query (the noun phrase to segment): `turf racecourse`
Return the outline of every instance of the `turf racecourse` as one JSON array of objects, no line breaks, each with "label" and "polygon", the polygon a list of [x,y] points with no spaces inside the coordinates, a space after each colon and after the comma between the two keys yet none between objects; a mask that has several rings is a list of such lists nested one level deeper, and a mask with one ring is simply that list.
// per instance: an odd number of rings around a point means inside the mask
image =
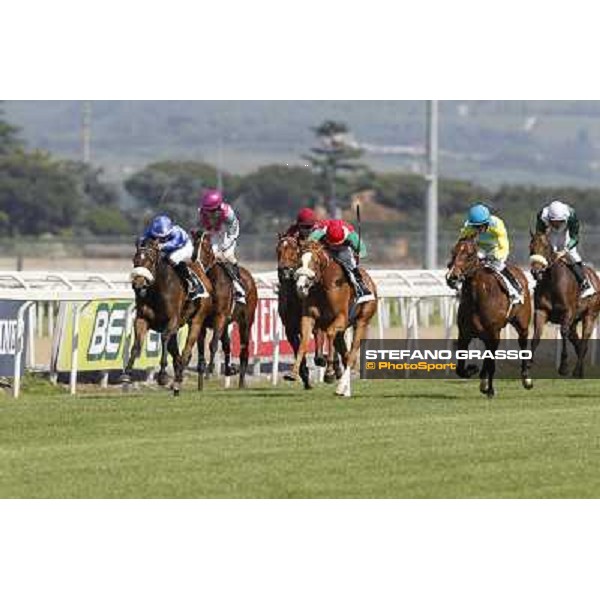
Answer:
[{"label": "turf racecourse", "polygon": [[600,497],[600,380],[537,381],[533,391],[524,391],[516,381],[498,381],[498,396],[491,401],[477,393],[478,381],[437,381],[355,382],[353,399],[336,398],[331,387],[322,385],[307,393],[290,383],[275,388],[257,384],[245,391],[223,390],[211,382],[202,396],[188,390],[177,400],[161,390],[104,394],[88,392],[74,399],[50,386],[31,382],[23,398],[0,397],[0,496],[4,498],[289,498],[361,498],[503,498]]}]

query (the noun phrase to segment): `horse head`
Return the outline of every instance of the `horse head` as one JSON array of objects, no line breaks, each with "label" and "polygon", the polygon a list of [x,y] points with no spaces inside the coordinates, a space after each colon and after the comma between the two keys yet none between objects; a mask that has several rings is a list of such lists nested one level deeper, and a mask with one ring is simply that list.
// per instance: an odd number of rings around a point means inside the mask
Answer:
[{"label": "horse head", "polygon": [[446,281],[450,287],[456,288],[457,283],[461,282],[473,274],[473,273],[479,265],[478,250],[476,241],[472,238],[460,238],[452,250],[451,259],[447,265],[448,269],[446,276]]},{"label": "horse head", "polygon": [[281,234],[279,234],[276,250],[278,267],[278,274],[280,282],[293,280],[295,272],[300,260],[300,246],[297,237]]},{"label": "horse head", "polygon": [[306,298],[315,282],[317,282],[321,280],[323,270],[327,265],[329,261],[321,242],[309,240],[300,244],[300,259],[301,265],[295,272],[296,286],[298,294],[302,298]]},{"label": "horse head", "polygon": [[159,243],[155,240],[149,240],[142,243],[136,243],[136,252],[133,259],[133,268],[130,274],[131,283],[136,296],[144,297],[149,287],[155,282],[157,269],[160,258],[160,250]]},{"label": "horse head", "polygon": [[536,281],[540,280],[546,270],[553,263],[553,250],[549,240],[547,234],[543,232],[530,232],[530,242],[529,247],[531,271],[533,277]]}]

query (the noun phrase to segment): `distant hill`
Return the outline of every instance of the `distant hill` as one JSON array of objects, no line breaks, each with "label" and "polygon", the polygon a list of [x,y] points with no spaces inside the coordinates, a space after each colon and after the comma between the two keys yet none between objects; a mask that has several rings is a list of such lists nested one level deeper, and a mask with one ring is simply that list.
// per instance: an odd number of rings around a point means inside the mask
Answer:
[{"label": "distant hill", "polygon": [[[92,160],[106,168],[110,178],[120,180],[144,164],[163,159],[197,159],[217,163],[220,157],[224,169],[242,173],[267,163],[302,164],[301,156],[314,141],[310,128],[327,119],[341,120],[349,125],[358,143],[367,145],[370,150],[364,161],[377,170],[415,170],[419,168],[419,159],[394,153],[394,147],[407,146],[416,149],[423,144],[425,133],[425,105],[421,101],[100,101],[92,103]],[[449,101],[441,103],[440,125],[441,171],[444,176],[469,179],[489,185],[505,182],[528,182],[540,184],[600,185],[600,102],[586,101]],[[22,134],[30,146],[48,149],[62,156],[75,157],[81,154],[82,103],[78,101],[8,101],[3,104],[6,118],[24,128]]]}]

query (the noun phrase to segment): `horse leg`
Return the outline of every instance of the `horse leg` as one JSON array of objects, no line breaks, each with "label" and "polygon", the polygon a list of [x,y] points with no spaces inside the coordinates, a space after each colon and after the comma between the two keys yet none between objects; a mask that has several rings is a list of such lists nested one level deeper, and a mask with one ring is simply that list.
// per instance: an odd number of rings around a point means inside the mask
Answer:
[{"label": "horse leg", "polygon": [[335,341],[338,334],[343,336],[345,329],[344,323],[345,321],[345,315],[340,313],[338,315],[327,329],[326,333],[328,340],[328,344],[327,365],[324,380],[327,383],[333,383],[335,380],[335,373],[333,361],[335,350]]},{"label": "horse leg", "polygon": [[534,313],[534,329],[533,336],[531,342],[531,347],[532,357],[530,361],[530,367],[533,362],[536,350],[540,342],[541,337],[544,327],[548,320],[549,316],[547,312],[542,310],[536,309]]},{"label": "horse leg", "polygon": [[[561,328],[560,328],[562,340],[561,358],[558,372],[562,376],[566,376],[568,373],[568,358],[567,341],[572,336],[570,332],[573,318],[570,313],[566,313],[561,320]],[[576,343],[572,341],[576,351],[577,353],[577,347]]]},{"label": "horse leg", "polygon": [[[485,358],[484,360],[482,369],[480,375],[480,389],[481,393],[486,394],[489,399],[495,395],[493,384],[493,379],[495,372],[495,359],[491,358]],[[500,340],[499,333],[494,333],[492,337],[486,338],[485,343],[486,352],[488,350],[495,353],[498,348]]]},{"label": "horse leg", "polygon": [[[528,325],[522,321],[524,320],[514,320],[513,325],[518,334],[518,342],[520,350],[526,350],[528,341]],[[530,361],[526,359],[521,359],[521,381],[524,388],[529,390],[533,388],[533,380],[531,379],[529,371],[530,367]]]},{"label": "horse leg", "polygon": [[[193,346],[197,344],[198,339],[203,328],[204,316],[197,317],[188,323],[188,333],[181,359],[183,369],[188,366],[191,359]],[[198,370],[198,389],[203,390],[203,378],[202,373]]]},{"label": "horse leg", "polygon": [[134,325],[134,343],[126,366],[119,380],[123,383],[131,383],[131,376],[135,360],[139,358],[141,354],[142,344],[148,329],[148,324],[145,319],[137,318],[136,317]]},{"label": "horse leg", "polygon": [[[462,358],[457,360],[456,375],[462,378],[470,378],[479,371],[478,367],[474,364],[465,365],[466,359]],[[471,339],[472,338],[461,332],[457,342],[457,350],[464,351],[468,350]]]},{"label": "horse leg", "polygon": [[203,323],[197,342],[197,349],[198,359],[197,366],[198,380],[199,386],[201,379],[203,383],[203,381],[206,370],[205,349],[205,341],[207,328]]},{"label": "horse leg", "polygon": [[240,357],[239,380],[239,388],[246,388],[246,375],[248,367],[249,357],[250,333],[251,327],[246,316],[238,321],[238,325],[240,341]]},{"label": "horse leg", "polygon": [[169,337],[167,333],[163,332],[161,335],[161,352],[160,367],[159,372],[157,376],[157,381],[160,386],[166,386],[168,382],[168,376],[166,371],[168,359],[167,344]]},{"label": "horse leg", "polygon": [[180,388],[183,380],[183,365],[180,354],[177,337],[177,331],[169,333],[167,344],[167,348],[172,358],[174,371],[173,392],[173,396],[179,396],[180,392]]},{"label": "horse leg", "polygon": [[223,327],[223,331],[221,339],[221,343],[224,355],[224,374],[227,376],[231,376],[237,374],[238,371],[235,366],[231,364],[231,339],[228,326]]},{"label": "horse leg", "polygon": [[290,381],[297,381],[299,377],[300,366],[305,359],[308,349],[309,341],[313,333],[315,320],[309,316],[303,316],[301,320],[301,326],[300,343],[291,372],[284,375],[284,379]]},{"label": "horse leg", "polygon": [[[334,339],[334,348],[335,352],[334,357],[337,357],[338,362],[341,356],[344,368],[342,371],[336,391],[336,395],[347,396],[351,396],[350,385],[351,372],[352,366],[348,360],[349,353],[346,343],[345,337],[343,332],[339,332]],[[354,335],[356,338],[356,327]]]},{"label": "horse leg", "polygon": [[[226,319],[225,315],[220,314],[215,317],[213,325],[213,334],[209,345],[210,355],[208,370],[209,373],[214,373],[214,365],[216,354],[218,350],[218,345],[219,341],[222,337],[222,334]],[[217,372],[217,376],[221,375]]]},{"label": "horse leg", "polygon": [[323,367],[326,366],[326,360],[323,349],[325,341],[325,336],[323,331],[319,329],[314,331],[315,345],[315,355],[314,362],[315,366]]},{"label": "horse leg", "polygon": [[576,323],[573,324],[571,341],[575,346],[575,343],[572,338],[577,338],[578,342],[576,347],[577,353],[577,361],[576,366],[573,372],[573,377],[583,378],[584,369],[584,362],[587,352],[589,341],[593,328],[595,318],[588,312],[582,320],[582,333],[581,338],[578,337],[576,329]]}]

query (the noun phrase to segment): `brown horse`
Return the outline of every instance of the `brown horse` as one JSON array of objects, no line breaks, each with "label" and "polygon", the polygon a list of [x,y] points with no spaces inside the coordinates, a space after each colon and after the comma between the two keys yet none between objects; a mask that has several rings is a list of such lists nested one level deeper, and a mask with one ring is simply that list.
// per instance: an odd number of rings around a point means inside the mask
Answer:
[{"label": "brown horse", "polygon": [[[238,326],[240,342],[239,388],[245,387],[249,353],[250,334],[255,315],[258,299],[258,295],[255,281],[249,271],[241,266],[239,270],[246,297],[246,304],[235,302],[233,283],[222,263],[215,258],[210,242],[210,238],[206,235],[196,236],[195,245],[195,255],[205,270],[208,277],[212,284],[213,294],[213,303],[212,310],[205,321],[197,341],[198,353],[198,364],[197,368],[199,373],[214,373],[214,362],[219,340],[221,341],[225,359],[225,375],[234,375],[236,371],[231,362],[231,344],[229,332],[229,325],[235,322]],[[205,344],[206,332],[209,327],[214,331],[209,347],[210,357],[207,367],[205,359]]]},{"label": "brown horse", "polygon": [[[455,288],[458,282],[462,282],[462,286],[457,314],[458,336],[458,350],[467,350],[471,340],[475,338],[483,341],[486,349],[495,352],[499,347],[501,330],[510,323],[518,333],[518,343],[521,350],[527,349],[529,323],[531,318],[531,303],[527,279],[521,269],[515,266],[510,266],[511,272],[522,287],[524,300],[522,304],[511,305],[504,283],[496,273],[479,260],[476,240],[464,238],[458,241],[453,250],[446,277],[450,287]],[[490,397],[495,395],[493,380],[495,372],[495,359],[485,357],[480,374],[480,391]],[[456,372],[459,377],[469,378],[479,370],[473,363],[465,366],[465,359],[458,359]],[[530,389],[534,386],[529,374],[529,360],[521,359],[521,380],[524,388]]]},{"label": "brown horse", "polygon": [[[158,381],[160,385],[166,385],[167,349],[172,357],[175,376],[173,386],[174,395],[178,395],[183,377],[183,371],[190,360],[193,347],[199,335],[205,320],[212,308],[212,297],[189,301],[185,285],[167,260],[162,257],[158,242],[152,240],[137,245],[131,276],[132,286],[135,293],[136,313],[134,324],[135,339],[128,362],[121,377],[122,382],[130,382],[135,359],[139,358],[144,338],[149,329],[159,332],[161,336],[162,351]],[[183,353],[179,353],[177,334],[180,328],[187,323],[189,329]],[[212,293],[212,284],[201,269],[191,265],[208,292]]]},{"label": "brown horse", "polygon": [[[600,311],[600,293],[580,300],[579,286],[575,277],[568,265],[559,254],[554,252],[546,234],[542,232],[531,233],[530,250],[531,273],[536,281],[534,296],[534,331],[531,350],[534,354],[539,342],[546,322],[560,324],[562,339],[562,347],[559,374],[568,375],[567,338],[572,343],[578,359],[572,376],[583,377],[583,365],[594,324]],[[600,290],[600,281],[594,270],[586,266],[585,272],[591,284],[596,290]],[[576,328],[580,321],[582,325],[582,333],[580,338]]]},{"label": "brown horse", "polygon": [[[327,369],[332,369],[334,347],[340,354],[344,367],[344,372],[336,390],[336,395],[349,395],[350,383],[350,372],[356,361],[360,347],[360,341],[364,338],[368,324],[377,309],[376,286],[366,271],[362,270],[363,279],[368,288],[374,293],[375,299],[356,306],[354,300],[354,289],[348,281],[343,269],[329,254],[321,243],[308,240],[301,245],[301,259],[302,265],[295,273],[297,292],[302,301],[301,342],[292,372],[285,377],[290,380],[297,380],[300,366],[308,350],[308,343],[315,327],[324,331],[329,341],[329,350],[327,358]],[[345,330],[352,325],[355,332],[349,352],[344,337]]]},{"label": "brown horse", "polygon": [[[291,235],[279,234],[276,248],[279,291],[278,313],[285,329],[286,336],[294,351],[294,358],[297,355],[301,337],[300,330],[302,303],[296,291],[295,273],[300,264],[300,241],[297,236]],[[325,338],[323,331],[316,328],[314,332],[315,344],[315,354],[314,361],[315,365],[323,367],[328,364],[323,353],[323,349]],[[325,382],[332,383],[336,377],[340,378],[342,374],[338,353],[334,352],[333,371],[325,373]],[[304,358],[300,367],[299,373],[305,388],[310,390],[309,371]]]}]

